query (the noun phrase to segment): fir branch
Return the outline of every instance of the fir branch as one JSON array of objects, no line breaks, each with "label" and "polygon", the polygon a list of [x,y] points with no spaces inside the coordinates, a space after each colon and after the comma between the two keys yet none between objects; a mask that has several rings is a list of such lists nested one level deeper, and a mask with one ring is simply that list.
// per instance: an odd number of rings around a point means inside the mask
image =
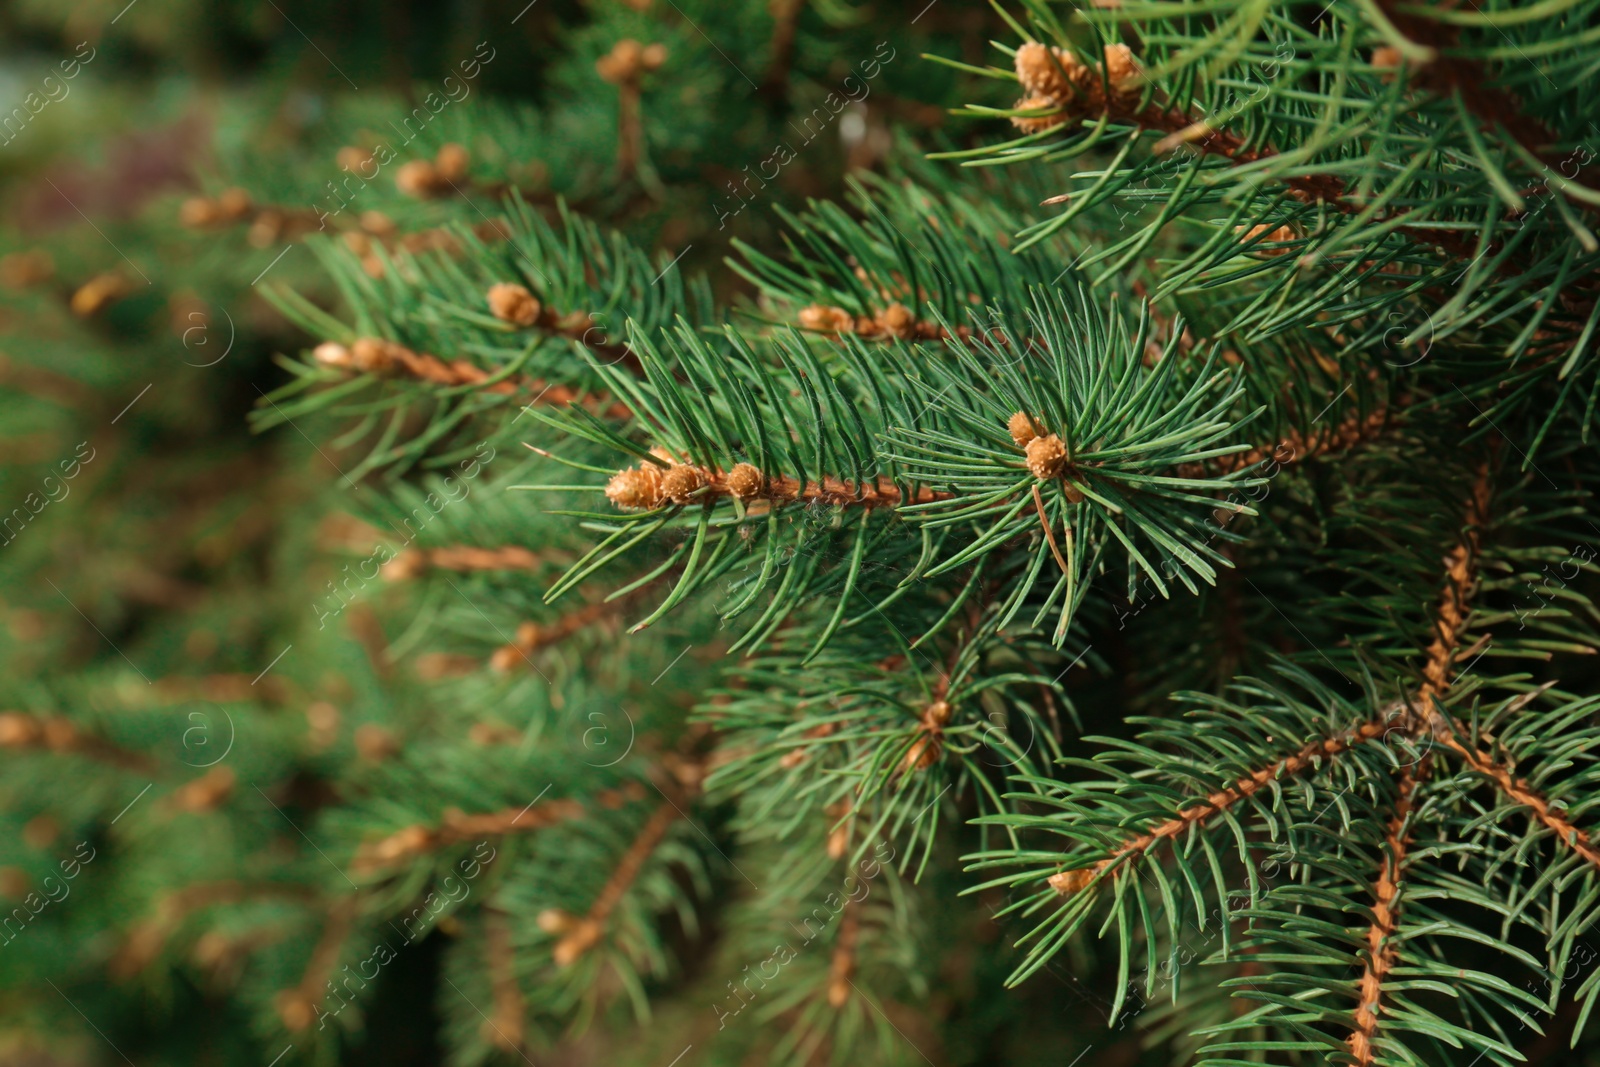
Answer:
[{"label": "fir branch", "polygon": [[449,388],[478,386],[489,393],[527,399],[524,403],[551,406],[577,405],[590,412],[618,419],[630,418],[633,413],[627,405],[602,394],[584,394],[571,387],[533,378],[505,378],[465,360],[447,362],[430,354],[416,352],[397,342],[379,338],[360,338],[349,346],[330,341],[318,345],[313,353],[315,360],[323,366],[343,371],[370,374],[380,378],[407,377],[414,381]]},{"label": "fir branch", "polygon": [[216,881],[192,884],[170,892],[159,899],[150,917],[133,926],[108,964],[108,969],[115,977],[130,977],[147,967],[160,953],[171,936],[190,915],[205,908],[259,898],[280,898],[314,903],[320,896],[312,887],[298,883],[227,879]]},{"label": "fir branch", "polygon": [[512,670],[519,663],[525,663],[532,667],[531,658],[536,652],[552,646],[581,631],[603,620],[616,617],[642,592],[642,588],[629,595],[611,600],[601,599],[595,600],[550,622],[541,624],[530,620],[520,623],[511,641],[495,650],[488,659],[488,666],[494,671],[503,673]]},{"label": "fir branch", "polygon": [[1400,768],[1397,784],[1398,793],[1388,825],[1382,870],[1373,885],[1372,921],[1366,935],[1367,952],[1362,976],[1358,985],[1358,1002],[1353,1031],[1347,1041],[1357,1067],[1371,1067],[1376,1061],[1375,1035],[1379,1025],[1378,1015],[1385,979],[1398,964],[1399,950],[1393,939],[1399,925],[1398,887],[1403,878],[1413,831],[1410,818],[1414,805],[1414,792],[1427,769],[1426,760]]},{"label": "fir branch", "polygon": [[359,906],[359,896],[351,894],[334,901],[327,911],[322,932],[308,960],[300,982],[292,988],[280,991],[273,999],[274,1006],[287,1029],[297,1032],[308,1029],[317,1018],[317,1006],[324,1000],[331,976],[352,931]]},{"label": "fir branch", "polygon": [[847,896],[840,921],[840,925],[830,962],[829,973],[826,995],[829,1005],[836,1009],[842,1008],[848,1000],[853,988],[853,980],[858,964],[857,954],[861,933],[861,904],[855,898]]},{"label": "fir branch", "polygon": [[[1090,120],[1105,120],[1165,135],[1153,148],[1157,155],[1186,144],[1235,164],[1256,164],[1279,156],[1280,152],[1268,145],[1251,146],[1240,136],[1173,107],[1156,90],[1152,100],[1145,91],[1144,76],[1127,45],[1106,45],[1103,63],[1091,69],[1069,51],[1030,41],[1016,50],[1015,74],[1028,94],[1015,105],[1025,113],[1013,117],[1013,124],[1029,133]],[[1291,198],[1306,205],[1324,204],[1348,216],[1358,216],[1368,209],[1353,199],[1344,181],[1330,174],[1278,175]],[[1475,242],[1446,228],[1400,222],[1411,213],[1404,211],[1393,215],[1378,214],[1372,223],[1393,226],[1425,245],[1437,246],[1461,261],[1476,258]]]},{"label": "fir branch", "polygon": [[406,548],[382,565],[381,575],[391,581],[405,581],[413,579],[435,569],[464,573],[487,571],[524,571],[535,573],[551,562],[559,562],[564,554],[538,553],[519,545],[509,545],[493,548],[465,545],[449,545],[427,548]]},{"label": "fir branch", "polygon": [[[1600,182],[1592,165],[1579,166],[1573,176],[1565,175],[1562,167],[1567,161],[1548,148],[1561,140],[1545,123],[1525,113],[1519,100],[1512,94],[1495,86],[1491,73],[1478,61],[1450,53],[1459,48],[1459,28],[1424,15],[1415,5],[1404,5],[1392,0],[1377,0],[1377,5],[1394,28],[1428,54],[1413,61],[1405,60],[1401,51],[1388,46],[1374,51],[1374,66],[1402,68],[1408,77],[1408,84],[1443,95],[1458,94],[1465,106],[1479,119],[1484,132],[1508,136],[1546,168],[1600,193]],[[1600,203],[1573,196],[1571,200],[1589,211],[1600,211]]]},{"label": "fir branch", "polygon": [[1176,469],[1179,476],[1196,478],[1250,468],[1273,461],[1281,467],[1346,452],[1374,440],[1389,427],[1395,408],[1409,403],[1409,398],[1402,398],[1390,405],[1380,406],[1365,414],[1353,411],[1336,425],[1325,429],[1308,431],[1292,430],[1282,436],[1274,447],[1258,446],[1247,451],[1218,457],[1206,463],[1186,464]]},{"label": "fir branch", "polygon": [[548,932],[561,935],[553,949],[553,959],[559,967],[571,966],[602,939],[607,920],[633,884],[650,856],[682,814],[678,805],[669,799],[663,802],[646,822],[619,861],[586,914],[581,919],[553,909],[539,915],[539,925]]},{"label": "fir branch", "polygon": [[[457,844],[515,833],[529,833],[584,816],[590,805],[576,798],[563,798],[489,813],[470,814],[454,809],[446,810],[439,825],[412,824],[359,848],[352,863],[352,872],[367,873],[392,867]],[[592,805],[609,809],[644,798],[644,787],[635,781],[622,786],[600,790],[589,799]]]},{"label": "fir branch", "polygon": [[1389,715],[1380,714],[1342,733],[1310,741],[1294,753],[1250,774],[1241,777],[1231,785],[1209,794],[1203,803],[1182,808],[1172,817],[1141,833],[1128,838],[1111,850],[1108,856],[1087,867],[1059,872],[1049,877],[1048,884],[1060,894],[1070,895],[1089,886],[1104,873],[1128,861],[1136,861],[1159,843],[1176,839],[1187,830],[1229,810],[1240,801],[1247,799],[1264,787],[1282,778],[1296,775],[1374,739],[1382,737],[1390,728]]},{"label": "fir branch", "polygon": [[869,509],[954,499],[955,494],[919,486],[909,498],[892,480],[881,477],[874,482],[854,482],[833,477],[803,482],[789,476],[771,477],[749,463],[738,463],[725,472],[719,468],[657,459],[617,472],[606,485],[606,496],[621,509],[650,510],[670,505],[711,502],[719,498],[734,498],[748,505],[776,506],[787,503],[818,504]]}]

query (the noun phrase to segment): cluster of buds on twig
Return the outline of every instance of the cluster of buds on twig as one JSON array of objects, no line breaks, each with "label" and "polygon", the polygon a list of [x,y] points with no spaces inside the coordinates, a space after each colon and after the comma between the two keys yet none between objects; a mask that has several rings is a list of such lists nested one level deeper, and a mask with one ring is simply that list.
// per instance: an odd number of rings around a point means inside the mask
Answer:
[{"label": "cluster of buds on twig", "polygon": [[401,193],[419,199],[431,199],[450,194],[468,177],[469,157],[467,151],[462,145],[451,142],[440,147],[433,160],[420,159],[407,162],[396,171],[395,179],[397,188]]},{"label": "cluster of buds on twig", "polygon": [[[1013,414],[1008,421],[1007,428],[1014,442],[1023,449],[1027,470],[1039,481],[1048,481],[1061,478],[1071,470],[1071,454],[1065,443],[1057,434],[1039,434],[1037,421],[1021,410]],[[1076,503],[1084,497],[1068,480],[1061,482],[1070,501]]]},{"label": "cluster of buds on twig", "polygon": [[1131,50],[1121,43],[1105,46],[1102,62],[1091,66],[1082,62],[1069,51],[1030,41],[1020,47],[1015,54],[1015,71],[1026,95],[1015,105],[1018,109],[1052,112],[1048,114],[1014,116],[1012,122],[1023,131],[1032,132],[1060,125],[1067,125],[1111,112],[1129,112],[1137,105],[1142,93],[1143,77]]}]

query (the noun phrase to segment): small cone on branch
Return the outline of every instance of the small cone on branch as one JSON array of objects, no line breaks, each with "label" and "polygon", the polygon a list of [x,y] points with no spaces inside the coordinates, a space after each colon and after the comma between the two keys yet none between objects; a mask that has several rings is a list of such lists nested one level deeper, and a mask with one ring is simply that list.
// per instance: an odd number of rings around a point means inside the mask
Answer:
[{"label": "small cone on branch", "polygon": [[693,493],[701,488],[705,483],[704,477],[696,466],[678,465],[671,467],[661,478],[661,492],[668,500],[678,504],[688,504]]},{"label": "small cone on branch", "polygon": [[759,469],[749,463],[739,463],[734,466],[724,478],[724,484],[735,497],[741,500],[748,500],[760,494],[765,487],[766,479]]},{"label": "small cone on branch", "polygon": [[1038,436],[1032,419],[1024,412],[1018,411],[1013,414],[1008,421],[1007,428],[1012,438],[1018,447],[1025,448]]},{"label": "small cone on branch", "polygon": [[1052,434],[1047,436],[1034,438],[1025,446],[1026,466],[1036,479],[1047,480],[1057,477],[1065,466],[1068,453],[1064,444],[1059,436]]},{"label": "small cone on branch", "polygon": [[662,484],[663,478],[660,468],[652,463],[645,463],[639,467],[626,469],[613,475],[606,487],[605,494],[617,507],[630,510],[647,510],[660,506],[664,498]]},{"label": "small cone on branch", "polygon": [[522,327],[533,327],[538,321],[543,307],[529,290],[520,284],[510,283],[497,283],[488,290],[487,298],[491,313],[498,319]]}]

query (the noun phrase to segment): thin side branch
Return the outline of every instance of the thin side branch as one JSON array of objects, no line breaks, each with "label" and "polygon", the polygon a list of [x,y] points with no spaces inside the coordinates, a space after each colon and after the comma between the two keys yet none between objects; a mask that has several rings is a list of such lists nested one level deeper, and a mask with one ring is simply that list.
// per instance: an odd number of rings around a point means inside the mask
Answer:
[{"label": "thin side branch", "polygon": [[636,880],[646,861],[682,814],[680,808],[669,799],[657,808],[625,852],[585,916],[577,918],[563,912],[549,911],[538,917],[542,928],[562,935],[553,948],[553,959],[560,966],[570,966],[601,940],[607,920]]},{"label": "thin side branch", "polygon": [[1379,1025],[1379,1012],[1384,980],[1400,959],[1398,949],[1391,940],[1398,926],[1399,906],[1397,900],[1399,883],[1402,877],[1412,836],[1409,818],[1414,806],[1414,792],[1426,770],[1425,763],[1403,767],[1398,782],[1399,794],[1388,826],[1385,857],[1382,870],[1373,885],[1373,918],[1366,936],[1367,950],[1365,967],[1358,988],[1359,1002],[1355,1014],[1353,1032],[1347,1040],[1356,1064],[1368,1067],[1376,1062],[1375,1036]]},{"label": "thin side branch", "polygon": [[1180,810],[1174,817],[1122,842],[1105,858],[1086,868],[1059,872],[1048,879],[1049,885],[1064,896],[1089,886],[1104,872],[1127,860],[1136,860],[1160,842],[1177,838],[1191,827],[1227,810],[1279,778],[1292,776],[1322,761],[1334,758],[1366,742],[1383,736],[1390,727],[1386,716],[1369,720],[1342,734],[1309,742],[1293,754],[1259,770],[1241,777],[1231,785],[1212,793],[1201,803]]},{"label": "thin side branch", "polygon": [[[456,844],[515,833],[533,832],[562,822],[583,817],[587,810],[583,802],[571,797],[483,814],[467,814],[454,809],[447,810],[438,826],[418,824],[406,827],[359,849],[352,864],[352,871],[365,873],[402,863]],[[592,797],[596,806],[610,809],[645,796],[644,785],[634,782],[617,788],[601,790]]]}]

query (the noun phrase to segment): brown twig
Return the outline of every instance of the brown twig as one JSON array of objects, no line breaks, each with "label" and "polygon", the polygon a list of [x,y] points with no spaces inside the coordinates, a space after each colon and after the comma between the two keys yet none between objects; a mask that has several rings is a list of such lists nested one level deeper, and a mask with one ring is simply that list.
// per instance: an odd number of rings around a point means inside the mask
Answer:
[{"label": "brown twig", "polygon": [[671,799],[662,803],[646,822],[623,855],[586,914],[581,919],[552,909],[538,917],[542,928],[561,935],[553,950],[554,961],[560,966],[570,966],[597,944],[603,935],[606,921],[636,880],[646,861],[682,814],[680,809]]},{"label": "brown twig", "polygon": [[405,377],[445,387],[476,386],[496,395],[530,396],[526,403],[547,406],[565,406],[577,404],[594,413],[620,419],[632,417],[633,412],[627,405],[602,394],[583,394],[568,386],[549,383],[537,378],[505,378],[491,382],[492,372],[465,360],[444,361],[433,355],[415,352],[395,342],[377,338],[361,338],[349,346],[326,341],[315,349],[313,354],[317,362],[334,369],[374,374],[380,377]]},{"label": "brown twig", "polygon": [[1397,785],[1399,792],[1388,827],[1383,867],[1373,885],[1373,918],[1366,935],[1367,951],[1363,973],[1358,985],[1358,1004],[1355,1014],[1353,1032],[1347,1040],[1356,1064],[1367,1067],[1375,1062],[1376,1049],[1374,1044],[1384,980],[1398,962],[1400,952],[1391,940],[1398,926],[1398,886],[1402,877],[1412,834],[1409,821],[1416,786],[1427,771],[1425,761],[1401,768]]},{"label": "brown twig", "polygon": [[1259,770],[1240,777],[1233,784],[1211,793],[1203,802],[1179,810],[1174,817],[1124,841],[1113,849],[1110,855],[1088,867],[1059,872],[1047,879],[1052,888],[1065,896],[1086,887],[1103,873],[1127,859],[1137,859],[1161,841],[1175,839],[1191,827],[1227,810],[1279,778],[1292,776],[1321,761],[1334,758],[1366,742],[1383,736],[1389,728],[1386,716],[1378,716],[1338,735],[1311,741],[1289,756],[1282,758]]},{"label": "brown twig", "polygon": [[464,545],[451,545],[428,548],[407,548],[382,565],[381,572],[384,578],[393,581],[410,580],[434,569],[465,573],[481,571],[519,571],[536,572],[559,556],[548,552],[541,554],[524,547],[512,545],[493,548]]},{"label": "brown twig", "polygon": [[840,926],[830,963],[829,978],[826,995],[829,1005],[836,1009],[843,1007],[852,992],[853,986],[852,980],[857,970],[857,951],[861,933],[860,904],[856,899],[847,897],[842,913]]},{"label": "brown twig", "polygon": [[[359,849],[352,864],[352,871],[364,873],[393,866],[458,843],[514,833],[532,832],[566,821],[582,818],[589,809],[578,799],[564,798],[482,814],[467,814],[455,809],[446,810],[438,826],[415,824],[394,832]],[[636,782],[624,786],[598,791],[592,802],[602,808],[614,808],[644,797],[644,787]]]}]

